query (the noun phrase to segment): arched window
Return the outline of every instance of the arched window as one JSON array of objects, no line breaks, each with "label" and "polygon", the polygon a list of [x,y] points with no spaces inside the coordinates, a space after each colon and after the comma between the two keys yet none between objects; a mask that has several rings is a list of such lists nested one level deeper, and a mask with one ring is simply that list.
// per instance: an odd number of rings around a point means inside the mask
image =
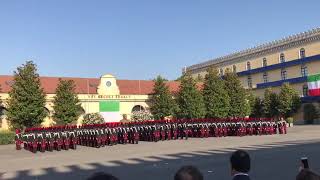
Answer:
[{"label": "arched window", "polygon": [[279,59],[280,63],[284,63],[285,61],[285,57],[284,53],[281,53],[279,57]]},{"label": "arched window", "polygon": [[222,76],[224,75],[223,69],[221,67],[219,71],[221,77]]},{"label": "arched window", "polygon": [[0,119],[1,121],[1,117],[5,115],[7,110],[5,107],[1,106],[0,107]]},{"label": "arched window", "polygon": [[196,80],[201,82],[202,80],[203,82],[203,79],[200,73],[199,75],[198,73],[197,78]]},{"label": "arched window", "polygon": [[45,111],[47,112],[47,116],[51,117],[50,116],[50,112],[48,108],[46,107],[44,107]]},{"label": "arched window", "polygon": [[84,108],[82,107],[81,106],[80,113],[82,115],[86,114],[86,112]]},{"label": "arched window", "polygon": [[302,64],[301,67],[301,76],[304,77],[308,76],[308,70],[306,65],[304,64]]},{"label": "arched window", "polygon": [[251,64],[248,60],[247,65],[247,70],[251,70]]},{"label": "arched window", "polygon": [[139,105],[135,105],[132,109],[132,113],[135,112],[144,111],[145,110],[143,106]]},{"label": "arched window", "polygon": [[265,58],[263,58],[263,62],[262,63],[263,67],[266,67],[267,65],[267,59]]},{"label": "arched window", "polygon": [[247,80],[249,89],[250,88],[252,88],[252,79],[251,75],[248,75],[248,79]]},{"label": "arched window", "polygon": [[305,49],[303,48],[301,48],[299,52],[300,59],[301,58],[305,58],[306,57],[305,53]]},{"label": "arched window", "polygon": [[233,72],[236,73],[237,72],[237,68],[236,65],[233,65]]},{"label": "arched window", "polygon": [[287,73],[286,69],[282,68],[284,69],[281,69],[281,78],[282,80],[286,80],[287,78]]},{"label": "arched window", "polygon": [[268,82],[268,74],[269,73],[265,72],[263,74],[263,82],[266,83]]},{"label": "arched window", "polygon": [[303,95],[304,97],[308,96],[308,85],[304,84],[306,85],[303,85]]}]

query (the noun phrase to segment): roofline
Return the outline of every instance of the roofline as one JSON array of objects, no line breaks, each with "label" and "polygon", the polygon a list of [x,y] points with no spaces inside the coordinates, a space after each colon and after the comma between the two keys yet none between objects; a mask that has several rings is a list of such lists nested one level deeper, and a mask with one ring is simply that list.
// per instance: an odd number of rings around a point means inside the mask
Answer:
[{"label": "roofline", "polygon": [[282,47],[292,43],[303,43],[312,41],[316,40],[320,40],[320,27],[319,27],[307,31],[289,36],[286,37],[279,40],[276,40],[269,42],[250,48],[240,51],[235,52],[225,56],[223,56],[200,63],[189,66],[185,69],[188,71],[191,71],[203,68],[220,63],[232,61],[241,58],[249,57],[256,54],[260,55],[265,52],[266,53],[274,49],[279,49],[277,48]]}]

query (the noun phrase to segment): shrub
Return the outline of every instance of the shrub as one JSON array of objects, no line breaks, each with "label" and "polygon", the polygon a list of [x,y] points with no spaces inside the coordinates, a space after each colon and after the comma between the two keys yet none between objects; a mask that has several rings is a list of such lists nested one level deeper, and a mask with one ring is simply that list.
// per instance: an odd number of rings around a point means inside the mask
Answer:
[{"label": "shrub", "polygon": [[85,115],[84,114],[83,124],[101,124],[105,122],[103,117],[102,117],[100,113],[89,113]]},{"label": "shrub", "polygon": [[14,143],[15,133],[11,131],[0,131],[0,145],[11,144],[13,144]]}]

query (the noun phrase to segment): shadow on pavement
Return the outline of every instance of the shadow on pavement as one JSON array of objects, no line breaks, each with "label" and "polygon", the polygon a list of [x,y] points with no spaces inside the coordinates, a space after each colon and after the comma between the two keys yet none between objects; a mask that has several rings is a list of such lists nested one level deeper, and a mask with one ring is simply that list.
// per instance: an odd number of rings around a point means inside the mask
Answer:
[{"label": "shadow on pavement", "polygon": [[[196,151],[187,153],[171,154],[163,156],[153,156],[142,158],[135,158],[122,161],[113,161],[66,166],[62,168],[47,168],[39,170],[30,170],[20,171],[5,179],[20,179],[27,180],[31,179],[50,180],[56,180],[63,179],[74,180],[85,179],[95,172],[101,171],[110,173],[123,180],[135,179],[156,180],[173,179],[174,174],[182,165],[196,165],[201,171],[206,179],[215,180],[232,179],[229,174],[229,156],[235,149],[226,148],[222,150]],[[250,153],[252,160],[252,169],[251,173],[252,179],[263,180],[294,180],[298,170],[299,160],[301,156],[309,156],[311,167],[316,171],[320,171],[320,142],[309,141],[307,142],[293,142],[277,143],[237,148],[246,150]]]}]

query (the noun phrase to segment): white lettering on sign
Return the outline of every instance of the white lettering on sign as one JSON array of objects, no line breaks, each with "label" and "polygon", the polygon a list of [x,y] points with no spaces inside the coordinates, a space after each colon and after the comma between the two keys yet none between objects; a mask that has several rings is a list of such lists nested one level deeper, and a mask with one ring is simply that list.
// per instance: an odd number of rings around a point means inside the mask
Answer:
[{"label": "white lettering on sign", "polygon": [[132,97],[129,95],[88,95],[88,98],[91,99],[129,99]]}]

